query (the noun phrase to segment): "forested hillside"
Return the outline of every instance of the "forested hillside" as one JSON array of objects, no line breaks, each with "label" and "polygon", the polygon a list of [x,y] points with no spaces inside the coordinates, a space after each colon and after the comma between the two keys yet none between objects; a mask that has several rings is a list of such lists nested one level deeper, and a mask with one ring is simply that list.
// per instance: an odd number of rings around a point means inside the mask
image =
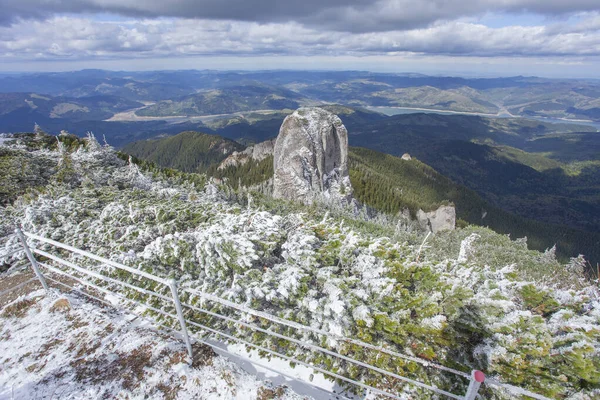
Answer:
[{"label": "forested hillside", "polygon": [[218,136],[189,131],[165,138],[145,141],[134,142],[124,147],[123,151],[134,156],[153,162],[163,167],[178,169],[185,172],[204,172],[211,166],[219,163],[234,151],[244,150],[244,146],[231,140]]},{"label": "forested hillside", "polygon": [[[509,234],[513,239],[527,237],[528,246],[533,249],[543,251],[556,245],[557,256],[564,258],[585,254],[592,264],[600,262],[600,234],[583,231],[524,218],[501,209],[481,198],[476,192],[454,182],[417,159],[408,160],[363,148],[351,147],[349,154],[350,177],[354,190],[354,195],[360,202],[382,212],[395,215],[406,209],[414,216],[419,209],[430,211],[444,204],[451,203],[455,205],[459,226],[470,224],[489,227],[499,233]],[[239,183],[247,187],[256,185],[272,176],[272,157],[260,162],[249,162],[240,167],[232,167],[221,170],[212,169],[207,173],[220,178],[227,178],[229,183],[236,188]]]},{"label": "forested hillside", "polygon": [[509,234],[512,239],[526,237],[529,248],[542,251],[556,246],[557,255],[564,258],[585,254],[594,265],[600,261],[600,233],[592,233],[524,218],[506,211],[481,198],[476,192],[454,182],[415,158],[407,161],[393,156],[362,148],[354,148],[350,151],[350,169],[351,179],[357,199],[377,209],[390,213],[396,213],[407,207],[413,214],[420,208],[427,211],[433,209],[448,201],[455,205],[459,224],[471,224],[489,227],[499,233]]},{"label": "forested hillside", "polygon": [[537,124],[532,121],[521,121],[461,116],[447,116],[427,114],[398,115],[382,120],[354,126],[349,138],[350,145],[363,147],[398,156],[408,152],[454,181],[473,190],[495,206],[523,217],[592,232],[600,232],[600,165],[597,160],[600,153],[600,135],[595,132],[573,132],[569,125]]}]

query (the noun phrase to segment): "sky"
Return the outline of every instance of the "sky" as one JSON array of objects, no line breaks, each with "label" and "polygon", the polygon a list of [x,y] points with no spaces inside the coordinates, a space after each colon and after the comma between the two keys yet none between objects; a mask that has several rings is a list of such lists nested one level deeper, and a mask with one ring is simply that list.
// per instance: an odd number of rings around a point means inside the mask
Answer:
[{"label": "sky", "polygon": [[91,68],[122,70],[196,69],[283,69],[368,70],[382,72],[412,72],[480,76],[530,75],[572,78],[600,78],[600,0],[377,0],[307,0],[299,1],[263,0],[0,0],[0,72],[63,71]]}]

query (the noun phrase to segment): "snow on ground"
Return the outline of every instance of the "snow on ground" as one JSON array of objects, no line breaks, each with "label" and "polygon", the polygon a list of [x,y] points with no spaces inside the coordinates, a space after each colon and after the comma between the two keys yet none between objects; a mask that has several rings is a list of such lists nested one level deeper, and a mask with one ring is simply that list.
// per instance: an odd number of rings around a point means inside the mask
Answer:
[{"label": "snow on ground", "polygon": [[263,379],[267,379],[273,383],[279,385],[284,385],[289,387],[298,393],[307,394],[316,399],[320,399],[335,398],[336,400],[347,399],[353,400],[364,398],[360,395],[356,395],[331,380],[326,378],[323,374],[315,372],[313,369],[299,364],[291,365],[288,361],[275,357],[268,359],[262,357],[258,351],[252,349],[248,350],[243,344],[225,344],[211,340],[211,344],[216,345],[218,354],[221,348],[227,352],[229,358],[246,371]]},{"label": "snow on ground", "polygon": [[214,353],[209,347],[194,345],[194,367],[187,366],[184,342],[172,336],[158,331],[133,315],[127,315],[73,295],[54,292],[47,296],[43,290],[37,290],[15,300],[0,310],[0,399],[92,399],[99,398],[122,399],[276,399],[306,399],[285,387],[273,387],[270,382],[262,381],[244,371],[231,361]]}]

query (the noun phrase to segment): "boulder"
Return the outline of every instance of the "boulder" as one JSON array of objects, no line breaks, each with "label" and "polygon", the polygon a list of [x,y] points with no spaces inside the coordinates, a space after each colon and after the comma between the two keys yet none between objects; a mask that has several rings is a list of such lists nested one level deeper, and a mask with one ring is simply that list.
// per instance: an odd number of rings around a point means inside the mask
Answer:
[{"label": "boulder", "polygon": [[417,217],[419,224],[423,229],[431,231],[433,233],[446,230],[454,230],[455,228],[456,213],[454,206],[440,206],[437,210],[429,212],[425,212],[421,210],[418,210]]},{"label": "boulder", "polygon": [[275,143],[274,152],[274,182],[273,197],[300,201],[309,204],[319,197],[344,203],[350,202],[352,198],[352,191],[348,171],[348,133],[340,118],[330,112],[320,108],[301,108],[285,118]]}]

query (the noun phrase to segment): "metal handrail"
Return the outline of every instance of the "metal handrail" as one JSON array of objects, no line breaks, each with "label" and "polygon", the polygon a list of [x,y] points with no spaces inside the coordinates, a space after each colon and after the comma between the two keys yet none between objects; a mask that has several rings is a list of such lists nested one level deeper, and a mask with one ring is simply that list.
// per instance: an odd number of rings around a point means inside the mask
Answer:
[{"label": "metal handrail", "polygon": [[0,241],[7,241],[12,238],[15,237],[15,234],[13,233],[2,237],[0,237]]},{"label": "metal handrail", "polygon": [[39,279],[36,277],[34,277],[30,279],[19,284],[15,286],[13,286],[1,292],[0,293],[0,297],[2,297],[6,294],[10,292],[18,289],[34,281],[36,281]]},{"label": "metal handrail", "polygon": [[348,338],[344,336],[338,335],[282,318],[235,303],[217,296],[193,289],[183,288],[184,291],[201,298],[216,302],[223,305],[251,315],[266,319],[270,321],[296,329],[307,331],[339,340],[343,341],[400,358],[419,363],[427,367],[431,367],[453,373],[471,380],[470,374],[414,357],[393,351],[386,348],[373,345],[356,339]]},{"label": "metal handrail", "polygon": [[519,387],[508,384],[502,383],[492,378],[486,378],[486,384],[503,388],[515,394],[522,395],[534,398],[540,400],[552,400],[547,397],[538,394]]},{"label": "metal handrail", "polygon": [[[47,280],[81,294],[106,305],[114,308],[114,304],[93,295],[77,288],[73,286],[70,286],[64,283],[54,279],[50,277],[47,277]],[[153,319],[150,319],[134,313],[128,310],[130,312],[137,317],[138,317],[161,327],[167,330],[174,332],[179,333],[178,331]]]},{"label": "metal handrail", "polygon": [[155,276],[146,272],[130,267],[124,265],[86,251],[78,249],[74,247],[34,234],[27,232],[22,232],[28,237],[72,252],[87,257],[114,267],[146,278],[168,286],[170,285],[170,281]]},{"label": "metal handrail", "polygon": [[39,249],[33,248],[32,251],[37,254],[41,255],[50,259],[73,269],[77,271],[91,276],[95,278],[120,285],[137,291],[141,293],[153,296],[169,302],[173,300],[172,299],[152,291],[147,290],[131,284],[117,280],[95,272],[80,267],[75,264],[56,256]]},{"label": "metal handrail", "polygon": [[[428,385],[382,369],[338,353],[310,343],[299,340],[271,331],[267,330],[245,322],[228,317],[184,303],[183,306],[227,321],[232,322],[269,335],[292,342],[300,346],[309,348],[341,359],[354,364],[388,376],[396,379],[410,383],[414,385],[440,393],[450,397],[461,399],[463,397],[457,397],[453,394],[431,385]],[[298,360],[293,361],[298,363]]]},{"label": "metal handrail", "polygon": [[114,296],[122,300],[128,301],[136,304],[137,305],[151,310],[162,315],[176,319],[177,316],[156,308],[144,303],[142,303],[132,299],[109,290],[101,287],[69,274],[68,273],[57,268],[51,266],[45,263],[39,263],[39,265],[57,274],[65,276],[78,282],[84,285],[109,295]]},{"label": "metal handrail", "polygon": [[[50,277],[46,277],[47,280],[63,287],[81,294],[106,305],[114,308],[114,304],[93,295],[77,288],[66,284]],[[251,363],[256,363],[256,360],[244,356],[239,354],[233,353],[212,343],[203,340],[195,336],[195,340],[216,350],[244,360]],[[180,332],[153,319],[151,319],[132,313],[133,315],[173,333],[179,334]],[[296,379],[298,378],[281,371],[274,371],[281,375],[291,379]],[[304,382],[307,384],[325,392],[330,393],[322,389],[313,385],[308,382]],[[342,395],[336,393],[336,398],[340,397],[344,399],[352,400]],[[32,280],[36,280],[38,278],[32,278]]]},{"label": "metal handrail", "polygon": [[[351,379],[335,373],[307,363],[282,354],[277,352],[244,340],[192,321],[188,321],[190,325],[195,326],[218,335],[256,349],[276,356],[291,362],[296,363],[333,377],[356,385],[365,389],[368,389],[395,399],[401,400],[403,399],[398,396],[385,391]],[[451,397],[459,400],[463,400],[463,397],[451,394]]]},{"label": "metal handrail", "polygon": [[1,254],[0,255],[0,259],[9,257],[19,252],[23,252],[24,251],[23,248],[18,248],[16,249],[11,251],[7,253]]},{"label": "metal handrail", "polygon": [[[213,312],[190,304],[180,303],[176,281],[158,277],[154,275],[107,259],[77,248],[27,232],[23,232],[17,228],[16,232],[27,256],[39,280],[47,288],[44,278],[38,267],[46,269],[54,273],[65,276],[83,285],[103,293],[142,307],[163,316],[179,321],[182,328],[181,333],[185,341],[191,361],[192,350],[187,331],[186,324],[273,355],[288,361],[302,365],[332,377],[392,398],[399,398],[397,395],[293,358],[218,330],[184,318],[182,307],[204,313],[269,335],[337,358],[425,389],[459,400],[475,400],[479,387],[485,378],[480,371],[474,371],[470,374],[378,346],[344,336],[338,335],[282,318],[238,304],[214,295],[189,288],[182,289],[192,296],[205,300],[215,302],[231,309],[267,320],[274,323],[339,340],[393,356],[452,373],[470,380],[467,392],[464,396],[457,395],[427,384],[387,371],[320,346],[265,329],[250,323]],[[30,249],[24,236],[54,246],[151,280],[170,287],[173,298],[89,270],[45,251],[36,248]],[[40,255],[87,276],[131,289],[167,302],[176,308],[177,315],[135,300],[87,281],[84,277],[76,276],[46,263],[38,263],[32,253]],[[526,395],[541,400],[549,400],[548,398],[521,388],[490,379],[488,384],[504,388],[516,394]],[[51,281],[80,292],[89,297],[105,303],[102,299],[50,278],[47,278]],[[229,352],[199,339],[199,341],[221,351]],[[156,321],[153,322],[170,330],[175,330]],[[30,282],[29,280],[18,287]]]}]

